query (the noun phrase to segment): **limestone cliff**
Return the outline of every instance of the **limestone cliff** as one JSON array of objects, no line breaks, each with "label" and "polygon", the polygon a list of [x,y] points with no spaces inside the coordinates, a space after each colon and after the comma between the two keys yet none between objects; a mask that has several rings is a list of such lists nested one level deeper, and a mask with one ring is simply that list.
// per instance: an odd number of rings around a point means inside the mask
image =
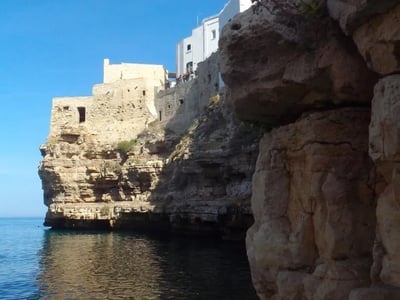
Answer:
[{"label": "limestone cliff", "polygon": [[[225,107],[225,95],[218,88],[218,56],[214,55],[199,67],[197,78],[189,82],[181,83],[176,87],[159,92],[153,104],[159,112],[159,118],[153,116],[145,104],[149,102],[146,78],[119,79],[95,86],[93,97],[78,99],[78,109],[75,99],[56,99],[53,105],[52,126],[47,143],[41,146],[43,157],[39,170],[43,185],[45,204],[49,207],[46,217],[45,224],[54,228],[88,228],[139,229],[210,235],[233,239],[244,239],[245,231],[254,222],[250,208],[251,180],[258,151],[260,127],[241,122]],[[77,122],[79,107],[86,107],[86,120]]]},{"label": "limestone cliff", "polygon": [[220,41],[222,77],[227,85],[227,101],[240,119],[267,124],[272,129],[262,137],[252,185],[251,203],[255,221],[247,233],[246,244],[254,285],[261,299],[400,299],[400,266],[399,248],[400,224],[398,183],[399,125],[400,79],[398,75],[400,63],[400,13],[399,1],[328,0],[322,1],[286,1],[263,0],[255,2],[253,8],[234,18],[224,27]]}]

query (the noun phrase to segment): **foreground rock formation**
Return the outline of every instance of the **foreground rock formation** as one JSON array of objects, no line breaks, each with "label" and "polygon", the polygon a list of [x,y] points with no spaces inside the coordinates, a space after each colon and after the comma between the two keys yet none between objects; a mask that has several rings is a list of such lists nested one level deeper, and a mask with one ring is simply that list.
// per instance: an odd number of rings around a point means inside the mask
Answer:
[{"label": "foreground rock formation", "polygon": [[265,123],[272,129],[262,138],[252,185],[252,206],[255,222],[248,231],[246,241],[253,282],[260,299],[400,299],[400,262],[399,251],[400,224],[398,183],[399,127],[400,77],[396,74],[399,70],[400,54],[398,47],[400,42],[399,1],[353,1],[327,0],[320,10],[313,11],[292,5],[284,6],[283,1],[261,0],[250,10],[234,18],[224,29],[220,40],[222,76],[227,86],[227,100],[241,120]]},{"label": "foreground rock formation", "polygon": [[[250,208],[251,180],[257,155],[260,128],[240,122],[226,107],[223,93],[219,95],[216,87],[218,76],[215,54],[199,68],[198,78],[161,94],[173,95],[166,98],[160,97],[156,106],[160,111],[160,119],[152,115],[151,102],[148,98],[151,82],[135,78],[119,79],[95,86],[93,97],[66,98],[56,99],[53,104],[52,124],[48,142],[40,147],[44,158],[38,171],[43,184],[45,204],[49,207],[44,224],[56,228],[72,228],[76,229],[95,228],[170,231],[188,234],[201,234],[232,239],[244,239],[245,233],[254,220]],[[177,98],[173,93],[181,93],[182,99]],[[214,69],[206,68],[207,64],[212,64]],[[138,69],[134,65],[132,73]]]}]

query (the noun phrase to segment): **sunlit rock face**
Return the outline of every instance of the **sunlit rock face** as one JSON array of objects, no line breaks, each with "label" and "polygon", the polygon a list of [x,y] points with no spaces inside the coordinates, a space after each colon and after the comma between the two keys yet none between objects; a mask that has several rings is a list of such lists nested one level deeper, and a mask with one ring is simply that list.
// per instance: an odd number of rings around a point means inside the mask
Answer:
[{"label": "sunlit rock face", "polygon": [[260,149],[252,184],[252,207],[255,223],[247,232],[246,244],[254,284],[260,299],[399,299],[400,277],[399,237],[400,215],[398,210],[397,171],[399,158],[398,127],[400,78],[398,74],[399,12],[398,1],[363,1],[327,0],[325,9],[315,14],[304,13],[280,2],[264,0],[245,13],[236,17],[224,28],[220,42],[222,76],[227,84],[228,102],[240,119],[264,123],[271,129],[261,140]]},{"label": "sunlit rock face", "polygon": [[[260,296],[265,299],[276,293],[283,297],[292,294],[311,299],[342,299],[352,288],[369,285],[369,269],[371,262],[370,254],[375,234],[375,207],[373,174],[374,168],[367,154],[369,109],[342,109],[308,114],[292,124],[275,129],[265,135],[261,142],[259,155],[253,181],[252,209],[254,213],[255,223],[249,230],[247,236],[247,247],[249,259],[253,269],[253,279]],[[293,277],[297,285],[289,287]]]},{"label": "sunlit rock face", "polygon": [[259,121],[275,126],[296,120],[302,112],[317,109],[326,109],[339,106],[369,105],[376,76],[368,69],[353,42],[344,36],[335,22],[327,18],[319,19],[310,19],[297,15],[288,15],[278,11],[275,15],[260,5],[256,13],[250,10],[234,19],[224,28],[220,42],[222,76],[228,87],[228,101],[241,119]]}]

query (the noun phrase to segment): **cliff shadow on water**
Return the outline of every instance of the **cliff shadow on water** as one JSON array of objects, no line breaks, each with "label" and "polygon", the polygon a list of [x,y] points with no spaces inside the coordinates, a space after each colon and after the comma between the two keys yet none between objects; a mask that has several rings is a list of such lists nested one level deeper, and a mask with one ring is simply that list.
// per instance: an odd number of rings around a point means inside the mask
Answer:
[{"label": "cliff shadow on water", "polygon": [[80,299],[84,298],[99,299],[257,299],[251,286],[249,270],[244,248],[242,244],[211,240],[203,240],[192,238],[170,238],[166,236],[159,238],[144,234],[125,232],[106,232],[91,230],[81,232],[66,230],[45,230],[43,238],[43,244],[40,252],[39,273],[36,279],[37,292],[38,298],[63,299]]}]

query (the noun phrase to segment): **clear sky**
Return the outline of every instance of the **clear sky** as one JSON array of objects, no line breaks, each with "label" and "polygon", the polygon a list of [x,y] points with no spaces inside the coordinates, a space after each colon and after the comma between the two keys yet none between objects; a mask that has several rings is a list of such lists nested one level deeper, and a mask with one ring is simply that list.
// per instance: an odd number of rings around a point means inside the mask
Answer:
[{"label": "clear sky", "polygon": [[92,85],[102,82],[102,67],[104,58],[109,58],[111,63],[125,62],[163,64],[170,71],[175,71],[175,46],[178,41],[191,34],[191,30],[202,19],[218,13],[228,0],[149,0],[145,1],[133,0],[0,0],[0,170],[0,217],[38,216],[43,218],[47,209],[43,203],[43,195],[37,171],[40,160],[39,146],[46,142],[49,127],[51,103],[53,97],[66,96],[90,96]]}]

